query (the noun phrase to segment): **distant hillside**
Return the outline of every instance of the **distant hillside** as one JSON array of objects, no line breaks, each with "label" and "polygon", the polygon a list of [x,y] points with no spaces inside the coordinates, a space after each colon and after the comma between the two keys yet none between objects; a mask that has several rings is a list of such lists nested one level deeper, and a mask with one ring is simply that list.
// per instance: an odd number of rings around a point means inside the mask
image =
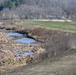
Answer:
[{"label": "distant hillside", "polygon": [[60,0],[0,0],[0,18],[3,19],[20,19],[18,18],[23,19],[42,19],[42,18],[46,19],[44,18],[48,19],[49,17],[49,19],[53,18],[56,19],[54,18],[59,19],[70,19],[74,21],[76,21],[76,0],[62,0],[64,1]]}]

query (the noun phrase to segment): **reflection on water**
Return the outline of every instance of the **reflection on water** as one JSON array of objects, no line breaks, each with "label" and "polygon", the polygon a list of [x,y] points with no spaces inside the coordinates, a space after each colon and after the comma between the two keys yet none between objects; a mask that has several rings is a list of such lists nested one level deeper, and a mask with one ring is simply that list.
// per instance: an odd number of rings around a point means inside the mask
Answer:
[{"label": "reflection on water", "polygon": [[32,54],[31,50],[30,52],[26,52],[23,54],[21,55],[23,56],[27,56],[31,54]]},{"label": "reflection on water", "polygon": [[15,40],[16,42],[27,43],[27,44],[37,42],[33,39],[29,38],[23,38]]},{"label": "reflection on water", "polygon": [[25,51],[22,55],[19,51],[16,57],[17,58],[25,57],[29,55],[34,54],[30,51],[26,52]]},{"label": "reflection on water", "polygon": [[17,33],[7,33],[8,36],[17,37],[23,36],[23,34]]},{"label": "reflection on water", "polygon": [[[15,38],[15,42],[19,42],[28,44],[36,42],[34,39],[23,36],[23,34],[18,33],[14,33],[10,32],[12,33],[7,33],[7,35]],[[19,37],[20,37],[20,38],[19,39]],[[22,37],[22,38],[21,39],[21,37]]]}]

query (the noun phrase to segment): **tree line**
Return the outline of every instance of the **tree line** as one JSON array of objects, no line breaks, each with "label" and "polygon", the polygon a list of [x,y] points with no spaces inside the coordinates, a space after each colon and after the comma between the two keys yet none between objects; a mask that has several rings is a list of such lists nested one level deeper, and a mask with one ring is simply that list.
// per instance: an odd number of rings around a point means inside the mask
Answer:
[{"label": "tree line", "polygon": [[16,18],[19,19],[17,18],[24,19],[37,19],[48,18],[46,19],[50,18],[49,19],[53,18],[64,19],[70,19],[74,21],[76,21],[76,0],[62,0],[64,1],[60,0],[1,0],[0,3],[0,19],[12,19]]},{"label": "tree line", "polygon": [[2,9],[7,8],[11,9],[15,7],[16,7],[21,4],[22,0],[6,0],[8,1],[1,2],[0,6],[0,10],[4,10]]}]

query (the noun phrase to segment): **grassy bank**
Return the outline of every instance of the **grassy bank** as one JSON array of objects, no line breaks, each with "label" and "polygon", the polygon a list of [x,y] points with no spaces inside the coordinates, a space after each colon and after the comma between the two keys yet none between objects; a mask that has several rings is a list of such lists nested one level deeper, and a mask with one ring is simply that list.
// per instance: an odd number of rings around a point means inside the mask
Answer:
[{"label": "grassy bank", "polygon": [[76,31],[76,23],[74,22],[59,22],[47,21],[41,21],[29,20],[25,20],[23,23],[23,25],[34,25],[42,27],[46,27],[46,28],[58,30],[71,31]]}]

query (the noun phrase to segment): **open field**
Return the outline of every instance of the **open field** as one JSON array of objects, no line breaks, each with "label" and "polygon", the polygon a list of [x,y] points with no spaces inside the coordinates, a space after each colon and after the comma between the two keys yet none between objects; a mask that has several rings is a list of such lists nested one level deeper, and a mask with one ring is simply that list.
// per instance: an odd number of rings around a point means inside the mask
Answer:
[{"label": "open field", "polygon": [[59,22],[55,21],[57,22],[49,21],[42,21],[30,20],[25,20],[25,22],[24,20],[22,24],[25,25],[34,25],[42,27],[45,27],[49,29],[59,30],[70,31],[76,31],[76,23],[74,22],[65,22],[67,21],[63,22]]}]

